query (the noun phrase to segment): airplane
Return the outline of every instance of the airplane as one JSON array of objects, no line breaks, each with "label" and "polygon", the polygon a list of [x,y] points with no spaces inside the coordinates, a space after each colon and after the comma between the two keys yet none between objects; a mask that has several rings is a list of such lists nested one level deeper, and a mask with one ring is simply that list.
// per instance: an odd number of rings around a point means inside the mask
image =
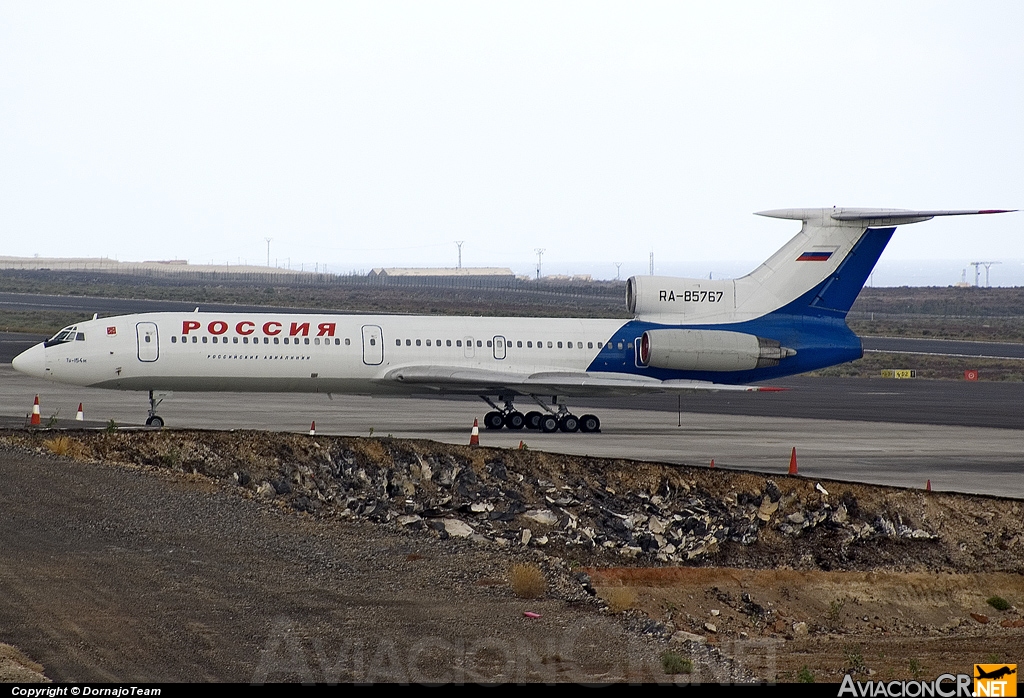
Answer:
[{"label": "airplane", "polygon": [[[596,414],[573,415],[564,399],[703,390],[771,391],[779,388],[754,384],[862,358],[862,343],[845,322],[850,309],[897,226],[939,217],[1010,212],[1001,210],[927,210],[824,208],[765,210],[757,215],[803,222],[800,232],[750,274],[730,281],[637,275],[627,280],[626,301],[632,320],[507,317],[451,317],[392,315],[205,313],[151,313],[92,319],[69,326],[14,358],[13,369],[27,375],[80,386],[149,392],[148,426],[165,426],[157,411],[164,391],[269,391],[377,395],[464,395],[481,397],[493,409],[484,416],[484,427],[591,433],[601,430]],[[540,407],[523,415],[514,404],[517,399],[534,401]]]}]

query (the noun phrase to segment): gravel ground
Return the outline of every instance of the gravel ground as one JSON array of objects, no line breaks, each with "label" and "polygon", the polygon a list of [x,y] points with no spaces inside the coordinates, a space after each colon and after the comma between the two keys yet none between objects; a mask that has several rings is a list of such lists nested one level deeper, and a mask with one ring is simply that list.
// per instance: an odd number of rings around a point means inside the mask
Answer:
[{"label": "gravel ground", "polygon": [[[59,681],[361,681],[666,681],[659,656],[667,644],[640,615],[606,613],[557,562],[531,550],[515,556],[495,545],[404,530],[400,526],[352,520],[320,520],[255,498],[205,477],[130,466],[75,462],[8,447],[0,450],[0,597],[0,637],[43,666],[47,677]],[[549,594],[533,601],[515,597],[505,580],[510,561],[539,563],[549,580]],[[712,648],[695,648],[696,677],[738,678]]]}]

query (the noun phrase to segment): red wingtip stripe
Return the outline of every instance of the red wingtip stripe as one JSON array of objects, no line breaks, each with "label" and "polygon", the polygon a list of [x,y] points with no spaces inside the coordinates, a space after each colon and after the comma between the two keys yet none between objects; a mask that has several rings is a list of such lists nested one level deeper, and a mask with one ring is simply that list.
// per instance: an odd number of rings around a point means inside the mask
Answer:
[{"label": "red wingtip stripe", "polygon": [[977,213],[982,214],[994,214],[1012,212],[1016,212],[1016,210],[981,210]]},{"label": "red wingtip stripe", "polygon": [[790,390],[790,388],[782,387],[764,386],[756,388],[760,392],[781,392]]}]

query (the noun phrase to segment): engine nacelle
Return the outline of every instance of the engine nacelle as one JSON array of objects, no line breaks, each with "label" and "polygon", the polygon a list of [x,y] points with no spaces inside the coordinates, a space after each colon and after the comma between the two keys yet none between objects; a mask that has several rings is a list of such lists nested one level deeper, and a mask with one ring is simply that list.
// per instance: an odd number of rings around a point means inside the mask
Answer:
[{"label": "engine nacelle", "polygon": [[641,318],[671,317],[678,321],[684,319],[688,321],[725,316],[735,310],[735,282],[731,280],[715,280],[649,276],[633,276],[627,280],[627,307],[630,313]]},{"label": "engine nacelle", "polygon": [[717,330],[673,329],[660,329],[645,331],[639,341],[638,358],[640,365],[673,370],[698,371],[738,371],[775,366],[783,359],[797,355],[795,350],[781,346],[780,342],[745,333]]}]

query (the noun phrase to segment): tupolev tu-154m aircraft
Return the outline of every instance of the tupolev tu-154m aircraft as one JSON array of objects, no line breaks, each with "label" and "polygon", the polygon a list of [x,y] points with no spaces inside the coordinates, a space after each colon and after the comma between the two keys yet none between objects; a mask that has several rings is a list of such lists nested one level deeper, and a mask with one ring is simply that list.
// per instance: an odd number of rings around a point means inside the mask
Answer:
[{"label": "tupolev tu-154m aircraft", "polygon": [[[835,208],[771,210],[758,215],[803,221],[802,230],[752,273],[732,281],[639,276],[628,279],[626,301],[633,320],[506,317],[436,317],[397,315],[293,315],[236,313],[150,313],[89,320],[66,328],[16,357],[12,367],[25,374],[73,385],[149,392],[148,426],[165,424],[156,412],[162,391],[272,391],[380,395],[438,394],[480,396],[494,409],[485,416],[485,427],[597,432],[601,423],[596,415],[573,416],[564,398],[707,390],[765,391],[774,389],[750,384],[860,359],[862,344],[844,319],[897,226],[944,216],[1002,213],[996,210],[923,211]],[[540,409],[523,414],[513,404],[517,400],[536,402]]]}]

